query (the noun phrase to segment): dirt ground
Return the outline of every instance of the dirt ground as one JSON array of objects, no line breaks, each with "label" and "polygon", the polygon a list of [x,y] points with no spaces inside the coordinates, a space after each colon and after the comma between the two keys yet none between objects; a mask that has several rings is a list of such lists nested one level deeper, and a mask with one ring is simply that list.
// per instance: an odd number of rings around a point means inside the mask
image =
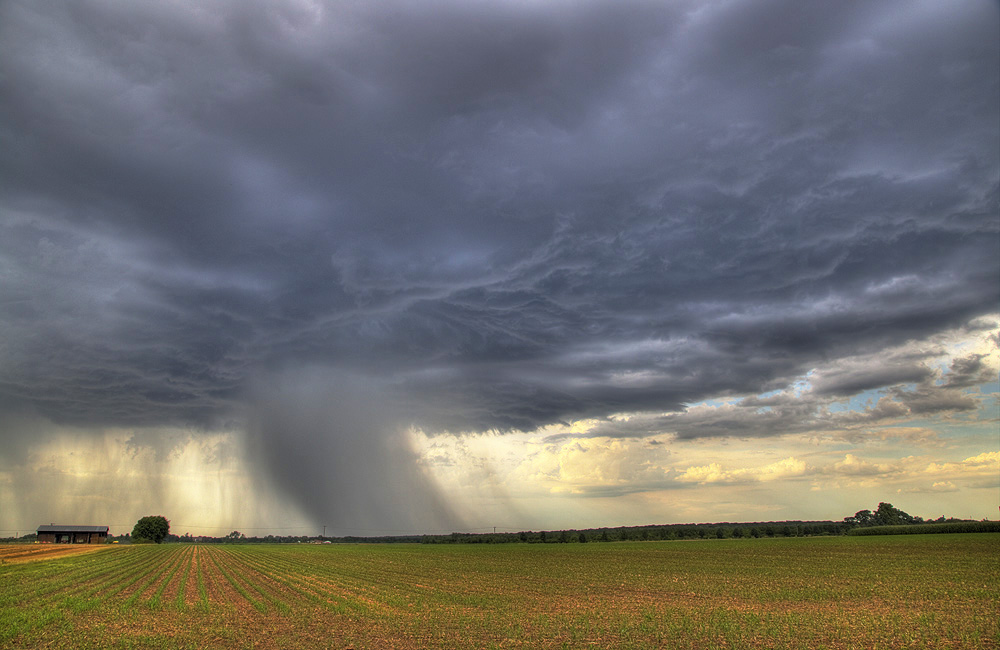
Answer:
[{"label": "dirt ground", "polygon": [[98,545],[82,544],[9,544],[0,546],[0,564],[15,564],[70,556],[109,548],[103,544]]}]

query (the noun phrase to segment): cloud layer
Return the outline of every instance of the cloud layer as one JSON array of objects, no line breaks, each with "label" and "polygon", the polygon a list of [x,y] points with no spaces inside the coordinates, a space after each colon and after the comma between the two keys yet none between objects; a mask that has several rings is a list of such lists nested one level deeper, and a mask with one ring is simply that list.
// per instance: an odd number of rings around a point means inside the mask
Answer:
[{"label": "cloud layer", "polygon": [[[260,465],[318,517],[283,440],[329,455],[376,448],[410,425],[433,432],[513,431],[622,413],[646,413],[628,425],[687,439],[801,433],[840,419],[950,413],[976,408],[966,390],[996,376],[973,355],[961,357],[944,375],[926,364],[933,351],[881,355],[956,328],[989,334],[1000,299],[1000,177],[998,8],[986,1],[808,4],[793,2],[303,2],[116,3],[93,0],[69,5],[8,1],[0,9],[0,405],[3,418],[39,417],[64,426],[251,430]],[[308,385],[317,370],[330,381],[369,382],[389,411],[346,433],[327,424],[291,427],[298,417],[326,420],[329,396]],[[862,411],[827,415],[834,401],[884,387],[882,400]],[[744,400],[710,412],[687,406],[728,396]],[[411,471],[404,452],[372,475]],[[438,500],[415,474],[404,481],[430,503]],[[804,398],[790,387],[811,371],[811,389]],[[307,471],[311,485],[327,485],[318,465]],[[610,436],[639,435],[607,420]]]}]

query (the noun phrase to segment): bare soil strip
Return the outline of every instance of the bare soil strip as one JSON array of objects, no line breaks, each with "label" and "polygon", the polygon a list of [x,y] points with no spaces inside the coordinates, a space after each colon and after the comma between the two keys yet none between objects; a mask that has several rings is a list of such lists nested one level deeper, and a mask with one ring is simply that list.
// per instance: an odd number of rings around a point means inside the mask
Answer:
[{"label": "bare soil strip", "polygon": [[254,607],[252,601],[248,599],[233,586],[220,566],[220,560],[225,563],[224,551],[216,548],[201,547],[202,554],[205,559],[202,564],[202,570],[210,604],[225,607],[233,607],[242,614],[251,615],[257,611]]},{"label": "bare soil strip", "polygon": [[[186,555],[188,550],[183,547],[170,553],[171,560],[161,574],[162,578],[158,578],[151,583],[143,593],[141,597],[142,601],[150,605],[157,604],[161,604],[166,600],[165,593],[170,588],[171,584],[176,582],[178,572],[186,561]],[[177,588],[175,585],[174,591],[175,593]]]},{"label": "bare soil strip", "polygon": [[191,565],[187,578],[187,584],[185,590],[185,607],[196,607],[202,603],[202,597],[199,585],[202,573],[201,564],[201,548],[196,546],[192,548],[190,561]]},{"label": "bare soil strip", "polygon": [[170,550],[171,552],[165,556],[164,561],[160,566],[158,575],[150,582],[142,592],[139,598],[140,601],[148,601],[164,587],[172,578],[177,567],[179,567],[183,559],[183,554],[186,549],[181,547]]},{"label": "bare soil strip", "polygon": [[90,593],[104,598],[111,598],[123,592],[131,593],[131,589],[151,571],[153,570],[161,558],[144,554],[131,547],[120,547],[114,554],[120,561],[115,569],[93,579]]},{"label": "bare soil strip", "polygon": [[109,596],[117,593],[117,597],[133,603],[139,600],[154,582],[158,581],[169,565],[175,560],[174,553],[158,553],[151,556],[147,562],[138,562],[131,566],[131,571],[122,576],[128,580],[124,585],[112,586]]},{"label": "bare soil strip", "polygon": [[186,549],[182,557],[181,564],[175,578],[164,592],[163,597],[164,602],[168,602],[179,608],[184,607],[189,578],[193,565],[193,558],[194,548],[193,546]]},{"label": "bare soil strip", "polygon": [[20,545],[0,546],[0,559],[5,564],[13,564],[66,557],[104,549],[108,549],[106,545],[90,545],[82,544],[72,545],[68,544],[58,545],[45,544],[43,545]]},{"label": "bare soil strip", "polygon": [[299,600],[299,596],[291,589],[254,564],[246,561],[245,556],[238,553],[228,553],[227,558],[227,572],[252,593],[255,593],[280,611],[289,611],[291,603]]},{"label": "bare soil strip", "polygon": [[272,591],[287,604],[307,602],[318,603],[319,599],[315,593],[298,586],[292,576],[295,572],[294,566],[278,561],[267,563],[261,562],[255,554],[244,551],[235,555],[238,559],[241,570],[252,571],[254,575],[265,581],[268,589]]}]

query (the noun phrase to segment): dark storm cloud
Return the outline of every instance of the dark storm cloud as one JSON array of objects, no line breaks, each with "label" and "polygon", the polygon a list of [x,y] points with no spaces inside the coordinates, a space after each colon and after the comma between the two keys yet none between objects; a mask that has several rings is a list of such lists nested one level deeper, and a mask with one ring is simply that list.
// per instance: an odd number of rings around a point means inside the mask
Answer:
[{"label": "dark storm cloud", "polygon": [[[639,438],[661,434],[673,434],[680,439],[737,437],[749,439],[795,434],[833,435],[855,441],[860,435],[879,436],[878,430],[915,416],[952,415],[975,410],[979,405],[978,400],[962,392],[960,388],[986,383],[992,378],[983,374],[980,354],[957,359],[945,373],[936,372],[917,361],[930,359],[937,350],[921,353],[905,349],[885,352],[876,358],[843,359],[809,373],[809,383],[762,396],[752,396],[723,403],[707,403],[680,412],[657,415],[632,416],[627,419],[606,418],[588,430],[582,437]],[[844,407],[845,399],[879,388],[862,403],[849,408]],[[557,434],[550,439],[577,438],[577,434]]]},{"label": "dark storm cloud", "polygon": [[412,450],[407,448],[397,428],[402,420],[378,382],[313,368],[298,369],[293,372],[279,372],[254,385],[248,435],[250,450],[262,468],[277,479],[277,485],[316,521],[336,522],[341,533],[381,534],[423,530],[449,530],[457,527],[459,520],[422,471]]},{"label": "dark storm cloud", "polygon": [[[74,424],[225,426],[246,416],[251,385],[305,363],[344,376],[370,376],[395,405],[390,429],[407,420],[431,430],[529,429],[559,420],[631,411],[676,411],[705,398],[776,390],[822,362],[877,353],[995,311],[1000,297],[998,239],[998,52],[996,3],[601,2],[257,3],[112,3],[95,1],[66,5],[11,1],[0,6],[0,328],[0,407]],[[815,388],[828,396],[928,379],[921,365],[830,373]],[[969,406],[916,392],[894,396],[914,412]],[[689,435],[745,435],[736,419],[689,425]],[[260,414],[252,425],[261,437],[286,435]],[[952,374],[967,387],[977,371],[972,361]]]}]

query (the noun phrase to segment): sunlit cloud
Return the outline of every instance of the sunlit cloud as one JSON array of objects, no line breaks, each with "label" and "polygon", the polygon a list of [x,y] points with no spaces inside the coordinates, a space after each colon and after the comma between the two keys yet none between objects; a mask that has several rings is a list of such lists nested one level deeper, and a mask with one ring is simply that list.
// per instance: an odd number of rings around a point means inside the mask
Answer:
[{"label": "sunlit cloud", "polygon": [[[92,522],[111,526],[113,534],[129,533],[138,517],[162,513],[172,520],[173,533],[224,534],[236,528],[265,531],[297,530],[313,532],[313,525],[293,506],[260,489],[243,452],[240,437],[231,432],[193,433],[180,430],[139,431],[116,429],[98,433],[64,429],[53,431],[46,441],[32,449],[17,466],[0,467],[0,480],[19,489],[0,491],[0,507],[11,522],[27,528],[43,523],[71,523]],[[157,441],[158,447],[137,443],[137,436],[149,436]]]},{"label": "sunlit cloud", "polygon": [[790,457],[780,461],[759,467],[743,468],[723,468],[719,463],[712,463],[706,466],[689,467],[676,477],[678,481],[699,483],[703,485],[711,483],[737,483],[758,481],[763,482],[802,476],[806,474],[806,464],[801,460]]}]

